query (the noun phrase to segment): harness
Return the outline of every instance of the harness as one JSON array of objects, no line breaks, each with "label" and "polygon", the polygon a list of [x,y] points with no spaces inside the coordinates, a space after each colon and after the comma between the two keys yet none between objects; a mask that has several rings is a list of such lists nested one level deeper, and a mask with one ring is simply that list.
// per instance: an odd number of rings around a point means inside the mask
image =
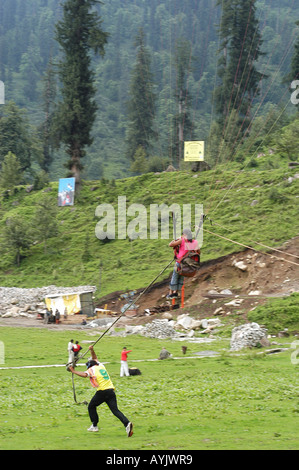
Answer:
[{"label": "harness", "polygon": [[192,250],[189,250],[184,256],[176,260],[177,264],[175,267],[176,272],[181,275],[185,277],[193,277],[200,268],[200,250],[196,251]]}]

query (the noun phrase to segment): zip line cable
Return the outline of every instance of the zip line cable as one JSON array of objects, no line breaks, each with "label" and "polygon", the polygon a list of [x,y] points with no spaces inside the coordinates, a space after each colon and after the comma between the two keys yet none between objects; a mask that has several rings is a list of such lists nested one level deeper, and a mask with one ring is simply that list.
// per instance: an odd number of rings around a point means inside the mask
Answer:
[{"label": "zip line cable", "polygon": [[[114,322],[103,332],[93,344],[94,347],[107,333],[121,318],[125,315],[126,311],[130,309],[132,305],[139,301],[139,300],[153,285],[157,280],[169,267],[173,262],[174,260],[173,258],[159,273],[142,292],[138,295],[136,299],[132,300],[125,308],[122,312],[120,316],[116,318]],[[76,363],[84,357],[88,353],[89,349],[87,349],[84,353],[74,360],[75,364]],[[66,366],[73,364],[71,363],[73,362],[69,362]]]},{"label": "zip line cable", "polygon": [[253,247],[244,244],[228,238],[220,235],[214,232],[212,232],[206,229],[202,229],[206,232],[210,234],[218,237],[225,240],[230,242],[234,244],[236,244],[249,249],[256,252],[273,257],[281,261],[289,263],[299,267],[299,263],[296,263],[290,260],[287,260],[276,256],[266,252],[262,252],[253,248]]},{"label": "zip line cable", "polygon": [[[260,102],[259,106],[249,126],[250,127],[260,108],[265,99],[269,92],[277,76],[279,71],[291,49],[292,44],[293,42],[293,38],[289,44],[286,51],[284,53],[273,80],[272,80],[271,84],[268,89],[267,93],[265,94],[263,98]],[[256,91],[251,101],[248,106],[246,114],[241,127],[240,127],[238,135],[235,140],[234,147],[237,141],[241,131],[243,127],[250,108],[259,90],[260,83],[257,85]],[[248,128],[237,148],[232,155],[231,160],[235,154],[236,154],[239,148],[242,144],[250,128]],[[267,63],[267,68],[270,63],[271,57],[274,52],[275,48],[273,48]],[[243,93],[243,98],[239,106],[239,110],[245,96],[246,89]],[[221,148],[218,153],[217,161],[221,152]],[[283,31],[285,24],[287,20],[286,19],[282,27]],[[266,71],[263,72],[263,78],[265,75]],[[252,40],[251,46],[252,48],[253,42]],[[293,0],[293,6],[295,0]],[[266,22],[265,19],[264,26]],[[257,30],[259,26],[258,24]]]},{"label": "zip line cable", "polygon": [[[122,312],[120,316],[116,318],[116,319],[98,338],[92,345],[94,347],[108,332],[125,314],[128,309],[134,304],[139,301],[139,300],[152,286],[157,280],[166,270],[173,263],[174,259],[172,259],[160,272],[143,291],[139,294],[137,298],[131,301],[125,308]],[[75,388],[74,375],[72,372],[72,385],[74,402],[77,404],[83,404],[87,405],[88,403],[85,401],[78,403],[77,400]],[[66,367],[72,365],[75,367],[77,363],[80,359],[84,358],[89,351],[88,348],[85,352],[73,361],[66,364]]]},{"label": "zip line cable", "polygon": [[[230,106],[232,102],[232,94],[235,82],[237,77],[243,54],[246,39],[249,27],[250,20],[252,13],[253,6],[251,4],[249,11],[245,33],[243,40],[242,47],[240,55],[237,69],[235,74],[235,78],[231,93]],[[138,296],[137,300],[141,297],[156,280],[170,265],[174,261],[172,260],[159,274],[142,293]],[[116,319],[113,323],[99,338],[94,344],[96,344],[109,330],[124,314],[127,309]],[[190,75],[191,67],[192,45],[191,43],[190,52],[188,72]],[[169,28],[170,40],[170,46],[173,38],[172,27],[171,23]],[[171,54],[170,57],[170,86],[172,81],[172,67]],[[253,36],[249,52],[252,50],[253,42],[255,38],[256,34],[258,30],[258,25]],[[277,74],[283,63],[288,53],[287,53],[281,61]],[[204,221],[204,217],[200,223],[198,227],[197,232],[198,233]],[[215,79],[214,88],[215,90],[217,73],[218,63],[216,67]],[[192,128],[194,125],[195,115],[192,121]],[[222,200],[221,200],[213,211],[217,209]],[[234,186],[235,182],[230,186],[229,191]],[[210,130],[211,130],[212,121],[212,117],[211,115]],[[84,357],[87,352],[87,350],[80,358]],[[193,25],[193,31],[192,35],[193,37],[195,27]],[[224,132],[227,133],[228,129],[224,128]],[[268,93],[268,91],[263,99],[262,103],[263,102]],[[213,104],[214,100],[212,100],[212,113],[213,111]],[[222,0],[222,10],[223,8],[224,1]],[[188,74],[187,85],[189,82],[189,76]],[[177,9],[177,3],[175,3],[175,9]],[[247,63],[249,59],[249,54],[247,56]],[[204,68],[204,65],[202,65],[202,72]],[[211,9],[209,23],[211,18]],[[173,26],[176,27],[176,21]],[[243,98],[245,94],[243,90]],[[128,306],[129,309],[132,304]],[[248,105],[251,106],[252,102]],[[221,22],[222,20],[222,14],[221,16]],[[253,118],[251,122],[252,123],[254,118]],[[169,9],[171,5],[170,2]],[[264,23],[266,23],[266,19]],[[147,99],[149,98],[147,95]],[[161,28],[161,22],[160,25]],[[176,30],[175,33],[176,36]],[[220,43],[220,37],[219,40]],[[227,117],[226,120],[227,123]]]},{"label": "zip line cable", "polygon": [[[263,97],[260,101],[257,109],[247,129],[236,150],[231,154],[231,160],[237,152],[240,147],[244,142],[245,138],[252,126],[252,124],[260,109],[262,105],[269,93],[273,88],[273,84],[277,78],[281,68],[285,61],[288,55],[292,49],[294,42],[296,38],[291,38],[291,39],[284,52],[280,61],[270,84],[266,92]],[[237,141],[245,123],[248,112],[252,106],[253,102],[257,95],[259,91],[260,87],[260,83],[256,86],[256,90],[249,104],[242,124],[239,129],[239,131],[234,143],[233,148],[234,148]],[[268,59],[265,70],[263,71],[262,76],[260,82],[266,76],[266,72],[270,64],[271,59],[273,54],[275,50],[275,47],[273,47]],[[285,26],[287,20],[286,19],[281,29],[283,30]],[[244,98],[246,90],[244,90],[243,97]],[[242,103],[241,102],[238,109],[239,110]]]},{"label": "zip line cable", "polygon": [[[281,111],[277,118],[270,128],[265,136],[264,135],[262,141],[254,152],[253,157],[258,153],[264,142],[271,133],[273,129],[289,105],[289,101],[287,101],[286,105]],[[228,191],[234,186],[239,177],[239,174],[223,196],[221,200],[213,210],[213,211],[217,209],[220,204],[226,196]],[[257,138],[266,126],[269,120],[270,120],[273,114],[269,113],[267,118],[264,123],[263,127],[261,127],[258,133],[255,137]],[[260,104],[247,130],[247,133],[251,129],[254,120],[261,105]],[[245,134],[238,147],[232,157],[232,159],[237,152],[239,147],[244,143],[247,134]],[[283,101],[284,97],[290,90],[286,89],[278,105]],[[247,149],[248,153],[254,144],[254,140]],[[213,190],[212,197],[215,193],[219,182]],[[244,166],[243,170],[248,166],[249,162]],[[264,100],[267,94],[266,94],[263,99]],[[273,81],[271,84],[272,85]]]},{"label": "zip line cable", "polygon": [[[254,69],[254,61],[256,60],[256,56],[259,50],[259,47],[262,41],[262,33],[266,25],[267,18],[266,16],[263,26],[261,30],[260,39],[256,47],[255,52],[251,61],[251,67],[247,77],[245,85],[242,91],[242,95],[237,109],[237,113],[238,113],[245,97],[247,87],[251,73]],[[243,71],[240,82],[241,84],[243,81],[244,75],[247,68],[250,56],[256,36],[260,29],[260,22],[262,13],[261,9],[259,20],[258,18],[257,24],[250,46],[247,56],[246,62]],[[236,105],[241,88],[239,85],[238,89],[233,106],[234,110]],[[224,132],[224,140],[229,129],[232,116],[232,112],[229,116],[229,119],[226,132]],[[251,99],[251,102],[247,108],[247,110],[242,126],[243,127],[249,109],[253,102]],[[239,60],[241,61],[242,54]],[[240,127],[239,132],[240,134],[241,129]],[[237,142],[239,134],[236,139]],[[268,9],[268,15],[270,10]],[[231,135],[233,131],[232,129]]]},{"label": "zip line cable", "polygon": [[[216,207],[212,209],[212,212],[214,212],[220,205],[227,196],[228,192],[234,187],[239,178],[241,174],[240,172],[236,177],[235,179],[226,191],[221,199],[218,203]],[[276,120],[273,124],[272,126],[265,137],[264,138],[262,142],[257,149],[254,155],[257,154],[258,151],[262,145],[262,144],[268,135],[270,135],[273,129],[278,121],[285,111],[289,103],[287,103],[287,104],[283,110],[281,112]],[[244,165],[243,171],[249,164],[249,160],[245,166]]]},{"label": "zip line cable", "polygon": [[[259,103],[259,104],[253,118],[252,119],[244,135],[239,143],[237,148],[234,151],[231,157],[232,160],[234,156],[235,156],[242,144],[244,143],[246,136],[250,131],[252,127],[254,120],[258,113],[270,90],[272,90],[272,86],[277,78],[278,75],[280,71],[280,69],[287,57],[291,50],[292,46],[293,46],[296,39],[295,37],[293,40],[292,38],[289,44],[288,49],[285,53],[277,70],[270,85],[269,86],[267,91]],[[239,131],[234,143],[234,147],[237,142],[240,134],[245,123],[247,114],[246,114],[241,127],[240,126]],[[249,110],[258,92],[258,87],[256,91],[256,92],[252,99],[250,104],[249,105],[248,110]]]},{"label": "zip line cable", "polygon": [[[270,247],[264,244],[254,240],[250,240],[251,243],[259,245],[272,251],[274,251],[285,255],[290,256],[299,260],[299,256],[289,253],[287,253],[281,250],[277,249],[273,247]],[[213,226],[214,225],[215,225],[223,229],[228,231],[233,232],[233,230],[218,223],[213,220],[212,220],[207,216],[205,214],[205,219],[209,220]],[[264,255],[264,251],[259,253],[263,253]],[[259,250],[254,250],[257,251]],[[286,261],[288,260],[283,260]]]}]

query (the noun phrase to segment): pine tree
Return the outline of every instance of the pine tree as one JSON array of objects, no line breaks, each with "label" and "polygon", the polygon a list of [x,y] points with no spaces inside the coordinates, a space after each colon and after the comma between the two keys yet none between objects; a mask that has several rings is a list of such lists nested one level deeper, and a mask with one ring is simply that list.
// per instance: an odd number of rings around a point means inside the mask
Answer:
[{"label": "pine tree", "polygon": [[3,108],[3,113],[0,117],[0,162],[2,162],[5,156],[11,151],[18,159],[23,171],[30,169],[31,163],[34,160],[41,164],[43,157],[41,147],[41,143],[37,136],[34,128],[29,123],[26,114],[23,109],[18,108],[13,101],[9,101]]},{"label": "pine tree", "polygon": [[24,218],[16,217],[12,217],[7,219],[4,229],[3,236],[3,247],[10,253],[14,256],[15,262],[19,268],[22,256],[22,254],[30,248],[34,241],[34,235],[29,222]]},{"label": "pine tree", "polygon": [[0,174],[0,187],[13,193],[15,186],[21,183],[23,176],[20,163],[16,156],[12,152],[8,152],[8,154],[4,157]]},{"label": "pine tree", "polygon": [[127,155],[128,159],[133,160],[137,150],[142,146],[147,157],[148,155],[152,138],[156,136],[153,125],[155,114],[155,104],[156,96],[154,92],[154,87],[152,74],[150,69],[151,65],[150,56],[145,45],[144,33],[141,27],[136,38],[135,45],[137,49],[137,57],[135,66],[132,73],[130,88],[130,99],[128,103],[128,117],[129,123],[126,140],[127,148]]},{"label": "pine tree", "polygon": [[184,142],[189,137],[192,124],[190,117],[191,101],[191,96],[188,89],[188,74],[190,70],[192,58],[191,49],[191,45],[189,41],[179,40],[176,45],[175,59],[176,73],[176,80],[177,84],[175,96],[177,108],[177,112],[173,119],[174,129],[174,136],[173,149],[178,159],[178,163],[183,159],[184,149]]},{"label": "pine tree", "polygon": [[38,200],[37,205],[36,211],[32,220],[31,219],[31,224],[34,231],[35,236],[44,243],[44,253],[47,254],[47,243],[48,239],[52,238],[57,237],[58,233],[57,211],[57,205],[53,202],[53,198],[49,196],[45,195]]},{"label": "pine tree", "polygon": [[66,0],[63,6],[63,19],[56,24],[56,39],[64,52],[64,56],[59,65],[59,74],[62,84],[62,101],[58,107],[55,120],[55,125],[59,143],[63,143],[70,158],[66,166],[70,171],[69,176],[76,177],[76,190],[80,183],[83,166],[81,160],[86,154],[85,148],[92,143],[91,131],[96,115],[97,108],[94,98],[95,94],[94,73],[91,68],[91,53],[104,55],[104,47],[107,42],[108,34],[101,29],[101,19],[96,11],[92,8],[100,2],[96,0]]},{"label": "pine tree", "polygon": [[255,64],[258,59],[262,54],[261,49],[262,41],[257,18],[256,17],[256,0],[219,0],[218,5],[223,5],[221,22],[219,32],[221,43],[218,73],[221,83],[217,88],[215,92],[214,97],[216,104],[216,110],[219,116],[218,121],[221,125],[223,129],[223,138],[227,141],[235,140],[235,137],[230,137],[233,130],[230,124],[230,116],[232,111],[236,111],[239,117],[237,125],[240,131],[238,134],[241,139],[248,126],[250,114],[254,97],[259,94],[259,83],[262,78],[262,74],[257,71]]}]

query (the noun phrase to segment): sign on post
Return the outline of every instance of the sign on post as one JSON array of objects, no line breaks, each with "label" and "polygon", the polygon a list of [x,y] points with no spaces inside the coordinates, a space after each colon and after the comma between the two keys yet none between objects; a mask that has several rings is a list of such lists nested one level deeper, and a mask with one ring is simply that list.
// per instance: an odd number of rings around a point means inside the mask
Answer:
[{"label": "sign on post", "polygon": [[70,206],[74,205],[75,183],[75,178],[73,177],[71,178],[65,178],[59,179],[58,200],[58,206]]},{"label": "sign on post", "polygon": [[184,161],[189,162],[193,162],[204,161],[204,157],[205,143],[204,141],[186,141],[184,144]]}]

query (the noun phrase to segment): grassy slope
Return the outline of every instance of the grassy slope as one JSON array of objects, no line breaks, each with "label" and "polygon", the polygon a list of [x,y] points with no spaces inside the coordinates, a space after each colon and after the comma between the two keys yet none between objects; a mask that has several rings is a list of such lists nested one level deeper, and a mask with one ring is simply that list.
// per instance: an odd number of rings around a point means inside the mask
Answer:
[{"label": "grassy slope", "polygon": [[[101,292],[96,293],[98,297],[113,291],[140,288],[149,283],[173,255],[168,247],[169,240],[116,240],[104,243],[95,238],[95,228],[98,220],[95,216],[95,207],[105,202],[113,205],[117,209],[117,197],[126,195],[127,207],[133,203],[141,203],[148,207],[154,203],[203,204],[205,212],[216,222],[229,228],[231,232],[206,223],[205,228],[246,244],[250,244],[252,239],[260,241],[270,246],[278,246],[298,233],[298,179],[291,184],[287,182],[288,177],[294,175],[295,170],[289,170],[286,163],[281,168],[265,171],[259,168],[252,170],[239,171],[238,166],[219,167],[215,170],[197,174],[185,172],[154,174],[148,174],[116,181],[116,183],[86,182],[74,207],[59,208],[58,214],[60,235],[48,242],[48,255],[44,254],[43,244],[38,240],[23,260],[19,269],[12,264],[12,257],[7,254],[2,254],[0,265],[0,286],[37,287],[54,284],[59,286],[92,285],[99,287],[99,264],[103,264],[101,280]],[[14,215],[30,219],[34,213],[36,204],[42,195],[42,191],[27,193],[24,188],[7,201],[1,200],[0,219],[0,236],[6,219]],[[208,260],[241,249],[236,245],[205,233],[202,251],[202,260]],[[88,250],[92,258],[87,262],[81,261],[87,234],[89,238]],[[56,200],[57,194],[57,183],[51,183],[52,190],[49,194]],[[259,201],[256,205],[250,206],[253,200]]]}]

